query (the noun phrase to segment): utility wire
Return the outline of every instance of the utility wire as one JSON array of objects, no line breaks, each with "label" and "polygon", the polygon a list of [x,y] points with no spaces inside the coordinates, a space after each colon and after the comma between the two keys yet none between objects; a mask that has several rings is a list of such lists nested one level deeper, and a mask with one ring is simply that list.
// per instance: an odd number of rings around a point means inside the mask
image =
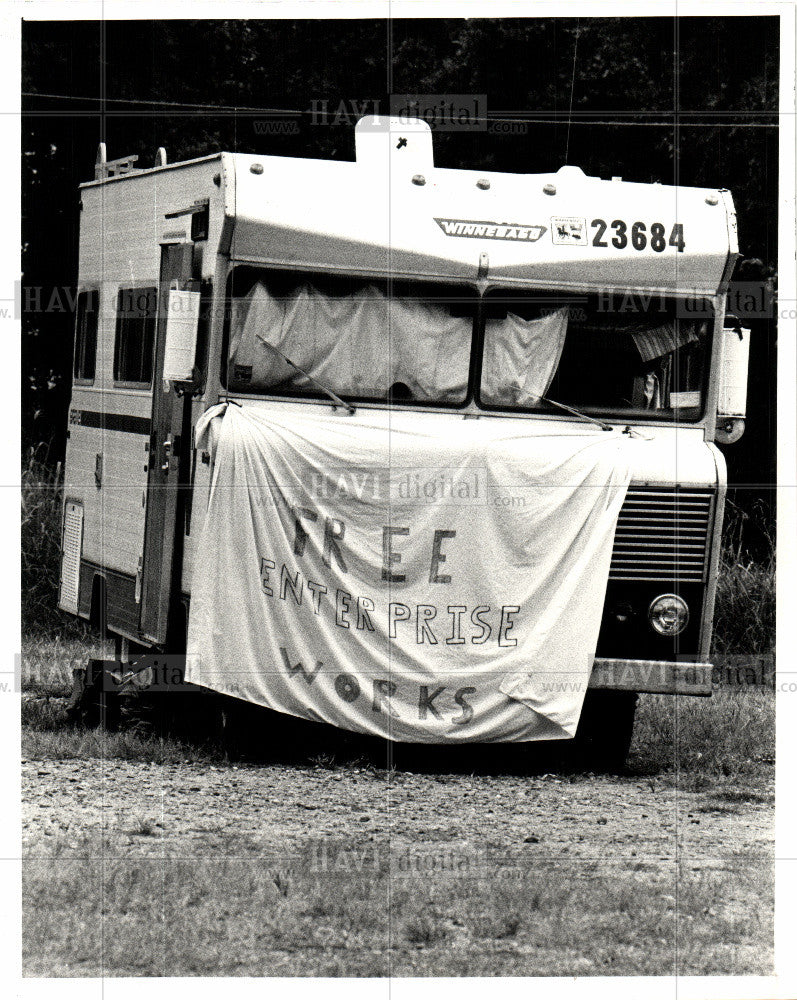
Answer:
[{"label": "utility wire", "polygon": [[571,82],[570,97],[568,118],[566,140],[566,148],[564,162],[567,165],[569,150],[570,131],[572,120],[574,89],[579,33],[579,27],[580,19],[577,19],[575,33]]},{"label": "utility wire", "polygon": [[[26,97],[59,99],[86,102],[100,102],[104,104],[127,104],[190,109],[194,109],[204,112],[215,110],[222,111],[243,112],[263,114],[313,114],[311,110],[242,107],[233,105],[216,105],[208,103],[174,102],[147,99],[125,98],[115,98],[23,91],[21,96]],[[316,114],[323,113],[319,110]]]},{"label": "utility wire", "polygon": [[[109,104],[133,105],[144,108],[161,108],[178,109],[183,115],[200,116],[216,113],[230,113],[235,116],[265,115],[270,116],[312,116],[318,119],[334,120],[339,115],[335,110],[311,109],[264,108],[171,102],[125,98],[105,98],[36,92],[23,92],[22,97],[84,102],[98,102],[104,106]],[[755,115],[777,116],[779,112],[769,111],[747,112],[673,112],[669,121],[624,121],[615,119],[591,118],[596,114],[608,114],[620,116],[663,115],[667,112],[642,112],[636,111],[616,112],[608,110],[604,112],[578,111],[569,115],[568,128],[572,125],[598,125],[616,127],[637,127],[672,128],[677,118],[678,127],[695,128],[779,128],[778,122],[691,122],[682,120],[686,116],[725,117]],[[561,119],[556,112],[534,112],[549,115],[543,118],[530,117],[521,112],[507,114],[496,114],[470,117],[472,122],[516,124],[546,124],[561,125]],[[103,113],[112,117],[140,116],[173,117],[176,111],[155,111],[107,110],[103,107]],[[51,116],[54,112],[23,110],[25,116]],[[98,111],[70,111],[73,116],[96,116]],[[385,113],[380,117],[390,117]]]}]

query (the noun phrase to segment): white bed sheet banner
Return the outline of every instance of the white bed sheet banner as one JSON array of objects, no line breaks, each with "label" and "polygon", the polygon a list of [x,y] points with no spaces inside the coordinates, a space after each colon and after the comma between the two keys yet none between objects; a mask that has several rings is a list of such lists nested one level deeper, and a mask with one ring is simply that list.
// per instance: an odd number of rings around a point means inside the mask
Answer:
[{"label": "white bed sheet banner", "polygon": [[213,470],[208,509],[194,563],[186,680],[278,711],[348,729],[411,742],[522,741],[571,737],[577,725],[598,638],[617,517],[630,479],[626,437],[575,424],[570,433],[550,433],[527,421],[360,410],[354,415],[289,407],[221,405],[208,411],[197,428],[197,446],[212,452]]}]

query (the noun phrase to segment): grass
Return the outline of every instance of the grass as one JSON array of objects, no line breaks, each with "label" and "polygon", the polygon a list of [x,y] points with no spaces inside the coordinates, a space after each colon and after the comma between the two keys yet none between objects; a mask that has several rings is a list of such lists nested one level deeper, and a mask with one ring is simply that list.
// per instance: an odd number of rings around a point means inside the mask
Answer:
[{"label": "grass", "polygon": [[66,721],[66,698],[72,686],[72,667],[84,664],[88,656],[100,657],[113,655],[108,644],[95,639],[88,644],[85,640],[37,635],[24,641],[21,660],[22,716],[22,755],[29,759],[115,759],[153,763],[179,763],[187,760],[217,762],[223,759],[220,748],[199,740],[189,744],[165,734],[162,728],[147,721],[133,721],[115,733],[71,724]]},{"label": "grass", "polygon": [[34,633],[23,640],[20,669],[22,690],[31,694],[60,697],[68,695],[72,688],[72,668],[85,666],[87,658],[113,657],[113,643],[99,639],[89,633],[82,637],[71,635],[63,636]]},{"label": "grass", "polygon": [[21,479],[21,553],[22,615],[23,631],[52,637],[60,635],[86,639],[88,627],[78,619],[57,610],[60,564],[60,554],[63,490],[61,461],[54,464],[49,461],[49,447],[44,444],[28,448],[24,458]]},{"label": "grass", "polygon": [[23,641],[20,672],[23,695],[21,707],[23,757],[30,759],[116,759],[161,764],[187,761],[217,763],[224,761],[225,754],[219,742],[200,732],[189,742],[167,731],[156,713],[126,719],[122,728],[114,732],[69,723],[66,718],[66,698],[71,691],[73,667],[84,665],[88,657],[111,657],[113,653],[110,644],[89,635],[88,640],[35,635]]},{"label": "grass", "polygon": [[700,786],[714,786],[719,778],[731,786],[736,781],[751,794],[768,775],[775,753],[775,691],[770,688],[743,687],[716,690],[710,699],[648,695],[640,696],[628,768],[632,773],[642,775],[668,774],[684,789],[701,790]]},{"label": "grass", "polygon": [[[774,527],[767,516],[760,511],[746,512],[731,501],[727,501],[720,560],[715,610],[713,651],[722,654],[775,654],[775,542]],[[763,554],[755,558],[747,548],[746,538],[751,520],[755,520],[758,533],[764,539]]]},{"label": "grass", "polygon": [[[309,857],[296,861],[287,875],[264,858],[240,859],[222,852],[213,859],[132,858],[121,856],[109,838],[86,841],[80,850],[28,862],[24,870],[23,958],[26,975],[193,976],[373,976],[771,974],[764,940],[772,935],[771,879],[758,880],[749,867],[741,863],[732,871],[634,872],[608,864],[526,863],[491,872],[425,873],[422,878],[392,871],[388,862],[363,873],[319,870]],[[742,908],[737,899],[757,897],[755,907]]]},{"label": "grass", "polygon": [[154,818],[140,816],[135,819],[131,832],[135,836],[146,837],[155,836],[157,832],[157,827],[160,825]]},{"label": "grass", "polygon": [[188,742],[164,733],[156,726],[149,723],[135,723],[113,732],[68,723],[65,719],[65,699],[39,695],[22,698],[22,754],[24,759],[41,760],[75,760],[111,759],[160,764],[199,763],[222,763],[225,758],[223,750],[218,744],[203,738]]}]

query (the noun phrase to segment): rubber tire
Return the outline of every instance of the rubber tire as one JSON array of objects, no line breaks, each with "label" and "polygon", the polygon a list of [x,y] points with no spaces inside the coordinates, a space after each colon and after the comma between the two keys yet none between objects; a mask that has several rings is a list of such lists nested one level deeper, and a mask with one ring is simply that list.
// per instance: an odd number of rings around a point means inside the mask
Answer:
[{"label": "rubber tire", "polygon": [[121,707],[120,698],[103,684],[103,660],[90,659],[87,664],[85,685],[79,700],[73,710],[73,718],[87,728],[99,727],[107,731],[117,731],[121,720]]},{"label": "rubber tire", "polygon": [[596,689],[587,691],[577,731],[569,750],[568,756],[571,764],[581,770],[615,772],[623,769],[631,746],[635,714],[638,697],[637,692],[602,690]]}]

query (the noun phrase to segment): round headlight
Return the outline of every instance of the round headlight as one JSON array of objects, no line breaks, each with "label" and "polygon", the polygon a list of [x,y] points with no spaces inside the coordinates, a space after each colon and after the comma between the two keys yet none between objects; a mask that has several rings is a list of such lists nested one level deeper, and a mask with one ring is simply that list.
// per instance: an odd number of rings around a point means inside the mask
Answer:
[{"label": "round headlight", "polygon": [[653,629],[658,633],[664,636],[673,637],[678,635],[685,629],[689,619],[689,610],[685,600],[674,594],[666,594],[656,597],[651,603],[648,610],[648,618]]}]

